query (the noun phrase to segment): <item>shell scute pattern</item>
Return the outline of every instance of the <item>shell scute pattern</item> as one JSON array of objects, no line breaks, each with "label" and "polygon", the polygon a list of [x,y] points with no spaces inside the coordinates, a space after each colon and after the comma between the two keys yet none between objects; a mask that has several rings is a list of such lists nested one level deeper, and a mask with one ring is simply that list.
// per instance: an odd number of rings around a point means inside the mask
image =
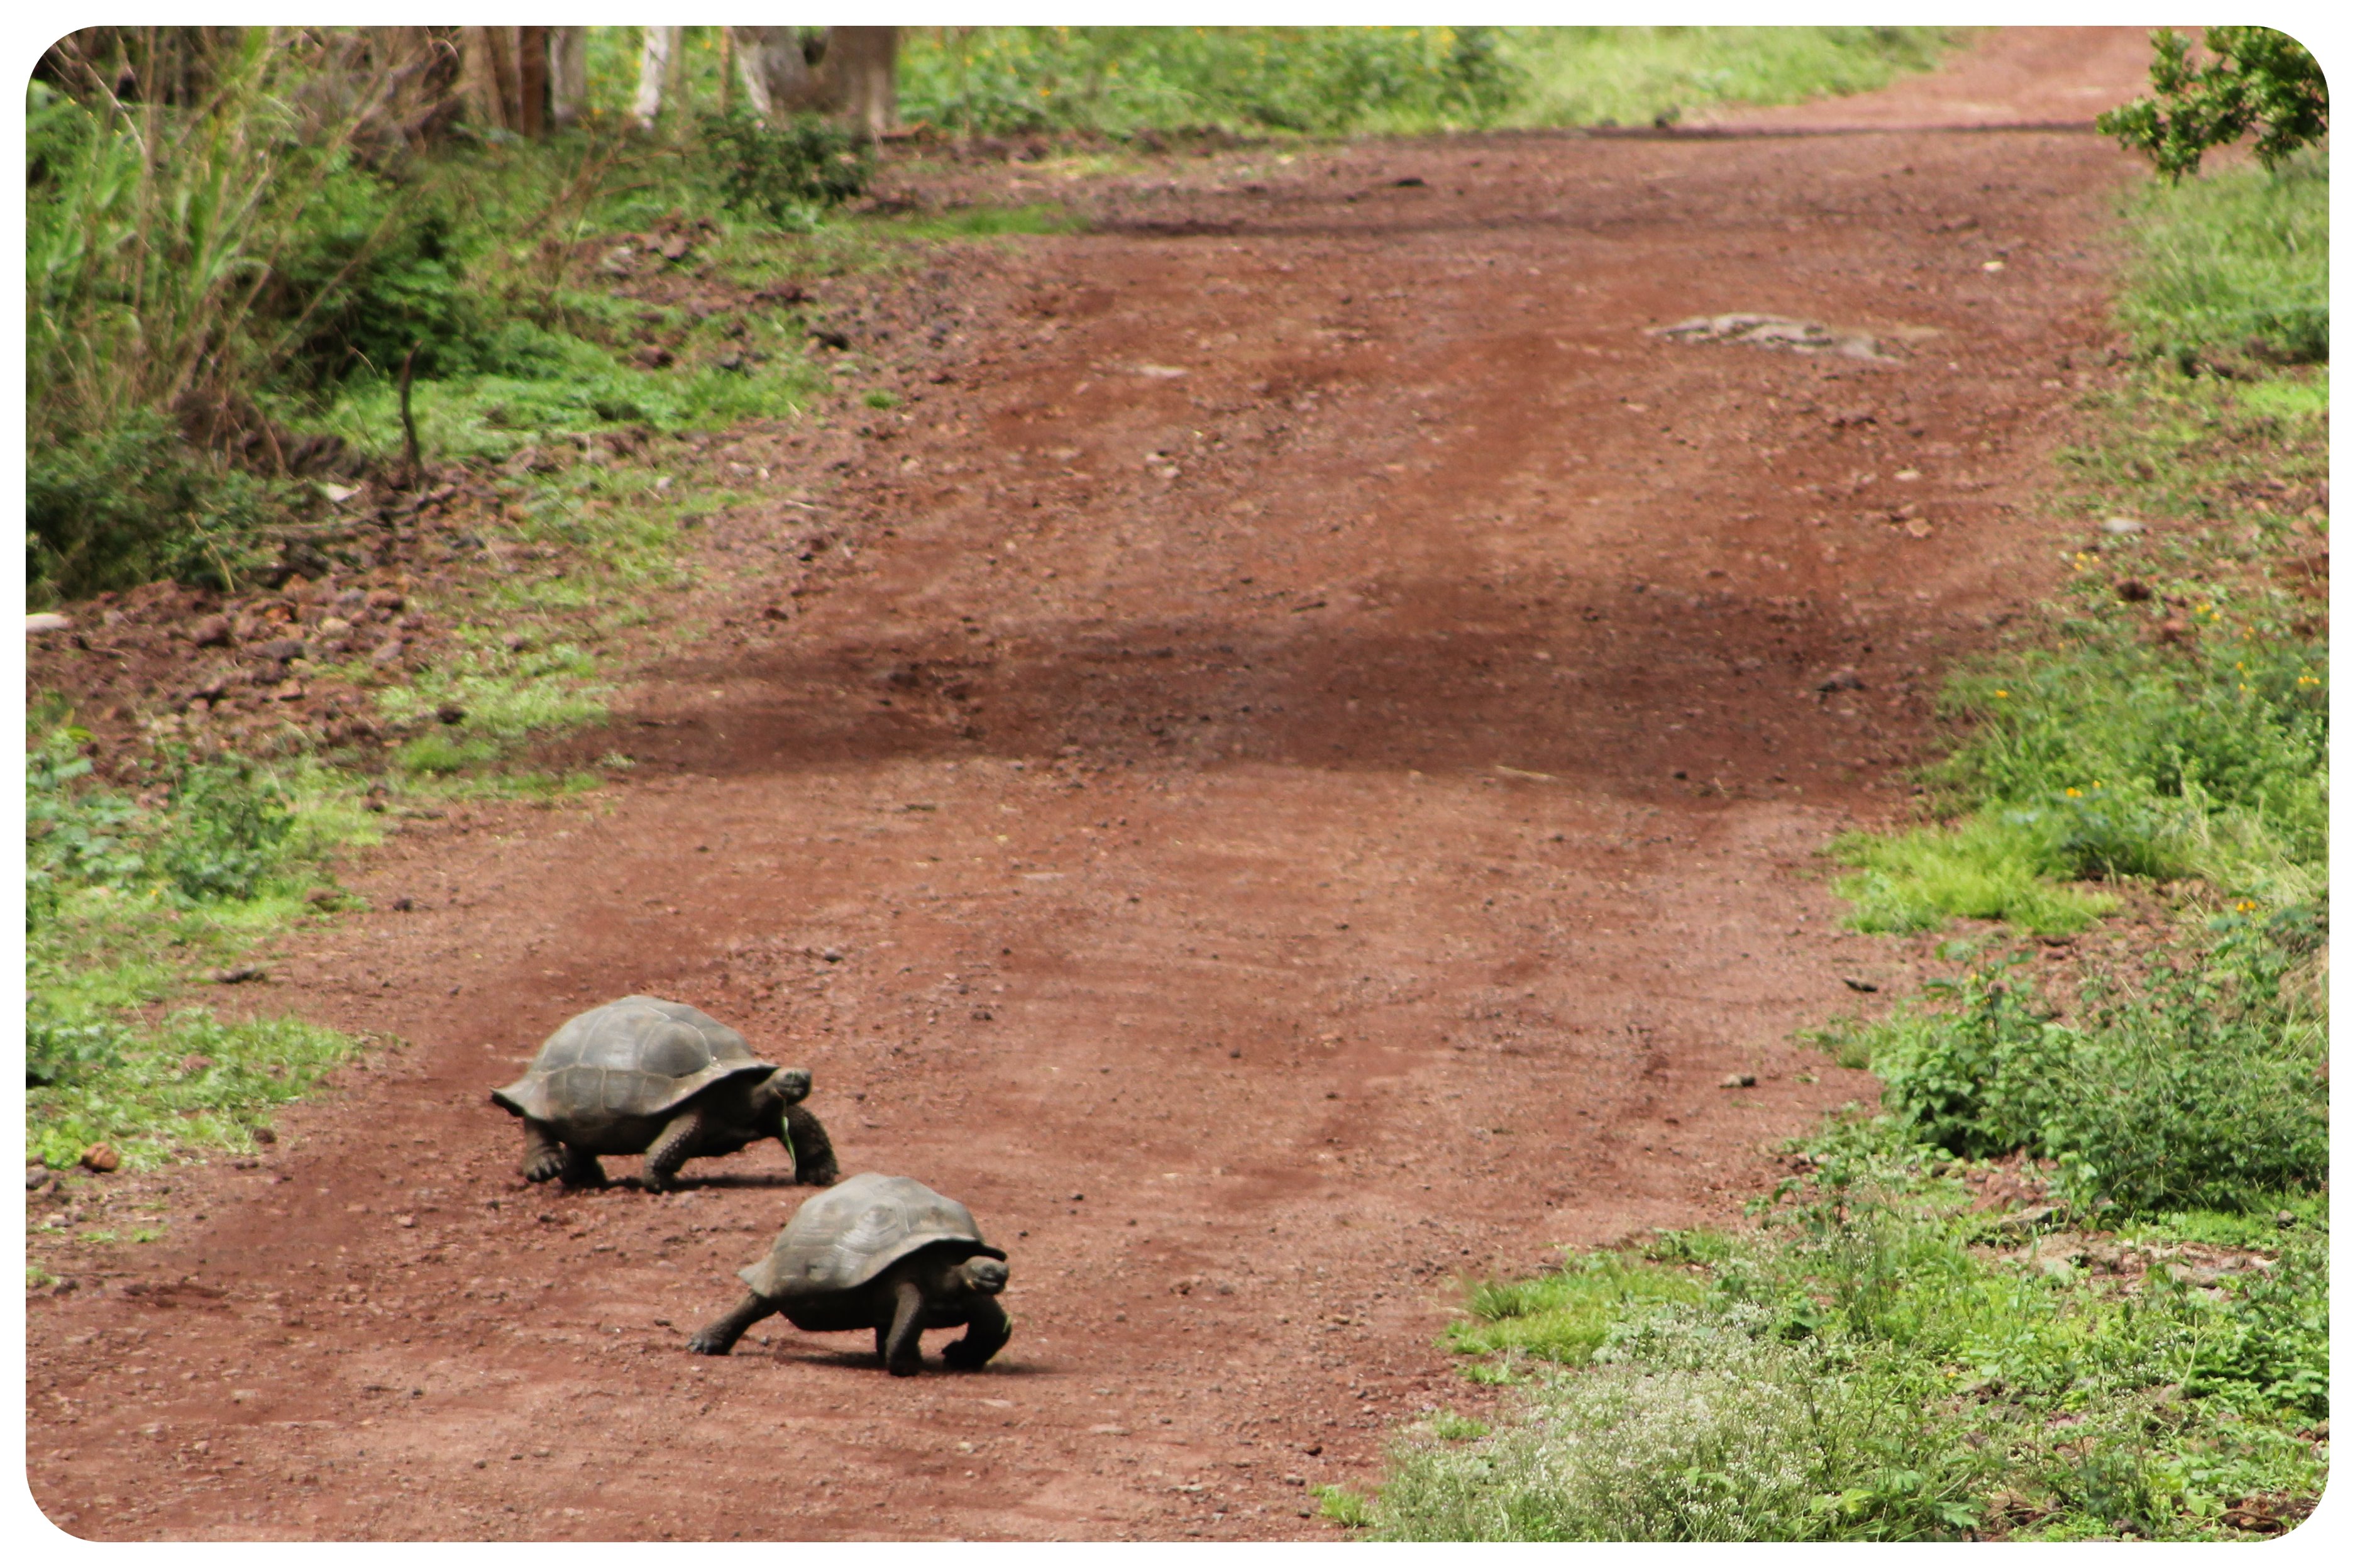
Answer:
[{"label": "shell scute pattern", "polygon": [[758,1060],[740,1033],[690,1006],[634,995],[579,1015],[562,1025],[544,1044],[522,1080],[494,1096],[512,1110],[554,1122],[661,1116],[707,1087],[734,1076],[774,1072],[774,1065]]},{"label": "shell scute pattern", "polygon": [[858,1288],[919,1249],[938,1245],[954,1249],[961,1257],[986,1255],[1004,1260],[1006,1253],[985,1242],[968,1208],[909,1178],[863,1173],[805,1200],[779,1235],[769,1254],[739,1273],[756,1294],[771,1297],[811,1296]]}]

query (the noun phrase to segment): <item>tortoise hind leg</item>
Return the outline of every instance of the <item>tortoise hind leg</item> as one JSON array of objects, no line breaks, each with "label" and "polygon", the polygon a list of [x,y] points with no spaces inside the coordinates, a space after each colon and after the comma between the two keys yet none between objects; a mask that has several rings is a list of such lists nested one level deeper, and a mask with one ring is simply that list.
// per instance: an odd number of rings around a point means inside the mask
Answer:
[{"label": "tortoise hind leg", "polygon": [[693,1107],[682,1112],[667,1124],[645,1156],[643,1181],[647,1191],[660,1192],[669,1189],[679,1168],[697,1153],[703,1140],[705,1123],[700,1107]]},{"label": "tortoise hind leg", "polygon": [[559,1175],[563,1185],[569,1188],[601,1188],[607,1185],[607,1177],[595,1155],[567,1144],[561,1150],[561,1165]]},{"label": "tortoise hind leg", "polygon": [[964,1370],[976,1369],[986,1363],[1010,1339],[1012,1326],[1010,1318],[995,1298],[984,1296],[973,1306],[965,1335],[943,1348],[943,1359],[949,1365]]},{"label": "tortoise hind leg", "polygon": [[774,1302],[757,1294],[748,1294],[739,1305],[728,1314],[707,1326],[690,1338],[687,1347],[691,1352],[704,1355],[723,1356],[729,1354],[733,1345],[751,1325],[773,1314],[777,1309]]},{"label": "tortoise hind leg", "polygon": [[794,1183],[828,1187],[839,1179],[840,1172],[832,1144],[819,1119],[798,1104],[785,1107],[784,1119],[788,1150],[794,1161]]}]

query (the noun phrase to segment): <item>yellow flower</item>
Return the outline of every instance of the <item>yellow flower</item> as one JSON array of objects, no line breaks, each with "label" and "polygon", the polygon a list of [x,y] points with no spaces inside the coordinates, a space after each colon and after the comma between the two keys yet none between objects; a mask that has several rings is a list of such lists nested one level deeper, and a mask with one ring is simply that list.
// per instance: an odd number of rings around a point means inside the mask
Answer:
[{"label": "yellow flower", "polygon": [[1996,699],[2004,699],[2008,698],[2009,694],[2008,690],[2000,689],[1997,689],[1993,694]]},{"label": "yellow flower", "polygon": [[2066,789],[2065,793],[2068,797],[2081,797],[2081,791],[2075,787],[2072,786]]}]

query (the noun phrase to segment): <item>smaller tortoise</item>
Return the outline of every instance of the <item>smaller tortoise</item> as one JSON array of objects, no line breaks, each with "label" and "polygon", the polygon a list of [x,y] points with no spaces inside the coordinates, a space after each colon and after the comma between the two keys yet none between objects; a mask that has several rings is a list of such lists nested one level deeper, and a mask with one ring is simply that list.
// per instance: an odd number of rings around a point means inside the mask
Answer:
[{"label": "smaller tortoise", "polygon": [[805,1201],[763,1258],[738,1272],[751,1290],[737,1307],[692,1336],[688,1349],[699,1354],[724,1355],[752,1324],[779,1312],[805,1332],[874,1330],[878,1353],[893,1376],[915,1375],[922,1365],[921,1334],[925,1328],[966,1327],[966,1335],[944,1347],[943,1359],[952,1368],[978,1369],[1008,1341],[1013,1325],[996,1297],[1009,1278],[1003,1250],[985,1243],[968,1209],[909,1178],[859,1174]]},{"label": "smaller tortoise", "polygon": [[811,1076],[803,1069],[782,1069],[755,1058],[741,1035],[690,1006],[633,995],[578,1015],[548,1038],[522,1080],[491,1093],[492,1100],[525,1123],[522,1174],[534,1183],[559,1177],[567,1186],[598,1186],[606,1180],[599,1155],[643,1153],[645,1189],[664,1191],[688,1157],[730,1154],[762,1137],[777,1137],[794,1158],[796,1182],[826,1186],[839,1175],[829,1139],[818,1119],[799,1104],[811,1091]]}]

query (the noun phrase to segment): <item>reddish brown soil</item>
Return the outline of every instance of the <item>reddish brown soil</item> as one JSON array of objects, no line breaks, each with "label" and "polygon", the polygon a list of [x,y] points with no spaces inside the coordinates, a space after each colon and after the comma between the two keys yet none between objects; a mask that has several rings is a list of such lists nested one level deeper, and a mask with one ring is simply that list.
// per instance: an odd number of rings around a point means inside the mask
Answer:
[{"label": "reddish brown soil", "polygon": [[[1025,241],[946,293],[960,312],[925,397],[837,440],[848,465],[780,475],[794,502],[714,530],[719,629],[648,667],[615,728],[560,752],[634,754],[633,782],[585,808],[472,807],[410,827],[356,877],[376,907],[283,957],[262,1005],[406,1040],[287,1117],[267,1158],[170,1172],[165,1240],[60,1253],[78,1288],[29,1302],[28,1470],[48,1516],[86,1537],[1298,1537],[1324,1533],[1306,1488],[1376,1478],[1386,1430],[1427,1406],[1480,1402],[1434,1345],[1459,1278],[1659,1226],[1729,1221],[1770,1176],[1772,1146],[1870,1086],[1788,1040],[1853,1000],[1843,978],[1903,979],[1901,952],[1842,933],[1811,854],[1844,824],[1895,810],[1940,669],[2045,584],[2061,530],[2033,503],[2073,389],[2105,342],[2099,229],[2127,160],[2088,133],[1891,133],[1792,140],[1488,137],[1173,161],[1145,177],[1056,187],[1100,220],[1088,236]],[[775,1149],[711,1165],[680,1195],[534,1189],[514,1177],[517,1128],[485,1100],[567,1014],[628,990],[693,1001],[814,1073],[846,1168],[910,1173],[964,1200],[1012,1255],[1015,1340],[984,1373],[889,1380],[856,1345],[771,1327],[722,1361],[681,1349],[797,1201]],[[1659,341],[1646,327],[1744,309],[1874,330],[1902,354],[1890,364]],[[2069,120],[2125,49],[2113,39],[2003,36],[2014,116]],[[832,541],[815,568],[765,563],[815,527]],[[1936,80],[1884,95],[1937,108]]]}]

